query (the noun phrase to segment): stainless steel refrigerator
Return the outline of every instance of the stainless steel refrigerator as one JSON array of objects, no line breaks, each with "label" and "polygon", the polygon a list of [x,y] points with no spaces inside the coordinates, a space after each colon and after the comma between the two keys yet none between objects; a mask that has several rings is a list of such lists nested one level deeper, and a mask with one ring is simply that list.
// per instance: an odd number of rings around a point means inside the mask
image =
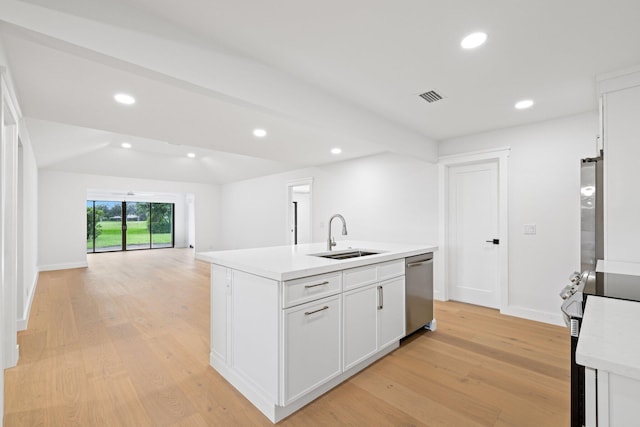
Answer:
[{"label": "stainless steel refrigerator", "polygon": [[586,158],[581,160],[581,266],[580,272],[589,271],[595,271],[597,259],[604,259],[604,253],[603,232],[604,228],[603,217],[603,199],[602,195],[603,181],[603,156],[592,158]]},{"label": "stainless steel refrigerator", "polygon": [[561,291],[561,296],[564,300],[562,310],[570,330],[571,346],[571,427],[583,427],[585,420],[585,390],[584,367],[577,364],[575,357],[586,298],[583,294],[587,282],[595,277],[596,261],[604,258],[604,252],[603,233],[604,229],[603,212],[603,160],[602,155],[595,158],[586,158],[581,160],[581,185],[580,189],[581,233],[581,270],[572,275],[570,284]]}]

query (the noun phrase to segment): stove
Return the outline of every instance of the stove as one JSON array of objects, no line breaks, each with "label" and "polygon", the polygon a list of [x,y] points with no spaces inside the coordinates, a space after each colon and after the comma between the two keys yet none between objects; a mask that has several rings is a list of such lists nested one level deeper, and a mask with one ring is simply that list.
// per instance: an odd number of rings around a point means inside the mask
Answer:
[{"label": "stove", "polygon": [[594,295],[604,297],[616,298],[636,301],[640,301],[640,277],[637,275],[615,273],[595,272],[595,280],[586,283],[583,293],[585,296]]},{"label": "stove", "polygon": [[614,298],[636,301],[640,301],[640,264],[607,261],[599,260],[596,267],[596,271],[585,271],[581,274],[575,273],[571,276],[570,283],[559,293],[564,301],[561,308],[565,321],[570,329],[571,341],[571,427],[583,427],[585,422],[584,375],[584,367],[577,364],[575,360],[575,353],[579,337],[581,323],[584,315],[588,315],[584,310],[588,297],[593,295],[601,297]]}]

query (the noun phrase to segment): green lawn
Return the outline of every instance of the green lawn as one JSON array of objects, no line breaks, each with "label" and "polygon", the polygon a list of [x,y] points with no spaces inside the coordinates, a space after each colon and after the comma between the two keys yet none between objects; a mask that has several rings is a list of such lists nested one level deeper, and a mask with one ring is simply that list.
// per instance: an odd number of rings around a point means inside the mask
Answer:
[{"label": "green lawn", "polygon": [[[122,240],[121,221],[103,221],[98,223],[101,226],[102,232],[96,239],[96,250],[103,248],[114,247],[120,247]],[[127,244],[132,245],[149,244],[150,237],[146,221],[127,222]],[[154,245],[162,244],[163,245],[171,245],[171,233],[153,233],[153,241]],[[87,240],[87,248],[91,249],[93,245],[92,240]]]}]

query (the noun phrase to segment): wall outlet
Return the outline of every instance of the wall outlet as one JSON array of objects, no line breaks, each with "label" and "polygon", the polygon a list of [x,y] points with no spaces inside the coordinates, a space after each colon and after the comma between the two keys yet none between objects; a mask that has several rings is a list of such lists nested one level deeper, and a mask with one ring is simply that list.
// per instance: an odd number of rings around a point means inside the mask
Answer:
[{"label": "wall outlet", "polygon": [[524,224],[524,234],[527,235],[536,235],[537,233],[536,228],[536,224]]}]

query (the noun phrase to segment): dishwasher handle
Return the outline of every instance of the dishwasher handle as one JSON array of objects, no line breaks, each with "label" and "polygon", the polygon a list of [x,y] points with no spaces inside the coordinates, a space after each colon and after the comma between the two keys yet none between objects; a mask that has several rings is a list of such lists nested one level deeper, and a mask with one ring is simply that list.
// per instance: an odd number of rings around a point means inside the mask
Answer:
[{"label": "dishwasher handle", "polygon": [[416,267],[421,265],[433,263],[433,259],[431,258],[432,259],[424,260],[425,261],[411,262],[406,264],[407,267]]}]

